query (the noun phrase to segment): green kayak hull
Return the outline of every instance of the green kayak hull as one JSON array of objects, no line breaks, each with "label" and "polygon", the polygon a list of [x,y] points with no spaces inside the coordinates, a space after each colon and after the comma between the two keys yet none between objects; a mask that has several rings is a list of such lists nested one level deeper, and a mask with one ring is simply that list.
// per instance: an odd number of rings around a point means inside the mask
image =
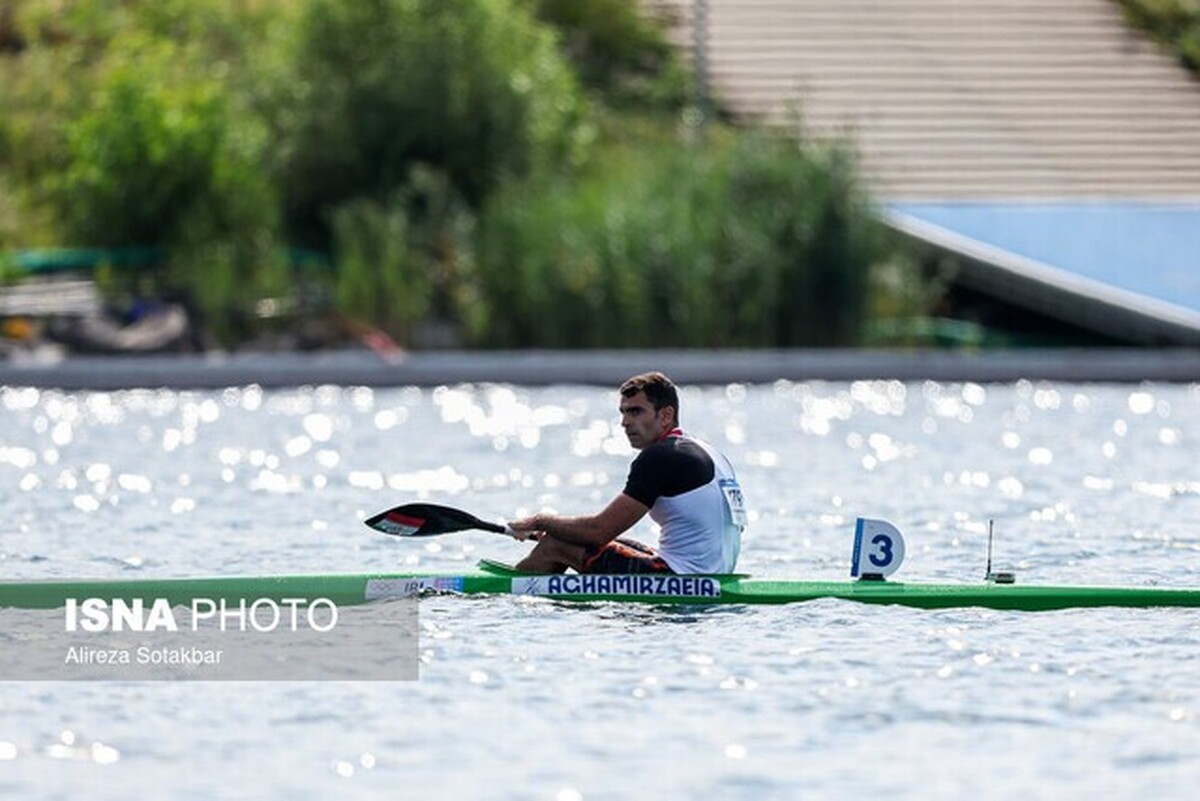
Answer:
[{"label": "green kayak hull", "polygon": [[326,599],[342,606],[436,593],[535,596],[567,601],[666,604],[786,604],[829,599],[930,609],[976,607],[1004,610],[1037,611],[1089,607],[1200,607],[1200,589],[1151,587],[1071,586],[980,583],[968,584],[880,581],[815,581],[760,579],[743,576],[621,576],[537,575],[521,574],[493,563],[482,563],[478,570],[460,574],[382,573],[240,577],[0,581],[0,607],[53,609],[65,606],[68,599],[101,598],[110,600],[165,599],[172,605],[190,605],[197,599],[249,604],[260,598],[278,601]]}]

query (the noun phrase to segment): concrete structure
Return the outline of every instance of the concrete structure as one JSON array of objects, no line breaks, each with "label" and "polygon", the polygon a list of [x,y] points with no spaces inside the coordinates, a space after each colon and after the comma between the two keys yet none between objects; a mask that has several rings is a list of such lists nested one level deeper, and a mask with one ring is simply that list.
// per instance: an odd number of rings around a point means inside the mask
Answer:
[{"label": "concrete structure", "polygon": [[312,353],[270,353],[73,357],[61,360],[0,360],[0,387],[39,387],[66,390],[121,390],[131,388],[213,389],[249,385],[277,388],[327,384],[345,386],[434,386],[459,383],[570,384],[613,386],[629,376],[647,370],[663,370],[681,384],[768,383],[780,380],[802,381],[907,380],[1010,382],[1019,380],[1200,382],[1200,351],[1084,350],[1031,349],[998,351],[788,350],[416,352],[388,360],[364,349]]},{"label": "concrete structure", "polygon": [[[1124,21],[1113,0],[644,0],[651,9],[669,19],[676,43],[706,68],[706,82],[723,107],[744,118],[801,128],[813,137],[849,137],[857,145],[863,170],[888,219],[901,230],[961,259],[966,280],[985,285],[1001,301],[1017,305],[1044,289],[1055,302],[1037,310],[1077,323],[1111,340],[1136,344],[1200,345],[1200,304],[1187,292],[1200,268],[1200,81]],[[1118,226],[1128,226],[1130,206],[1152,206],[1164,212],[1129,234],[1124,262],[1079,264],[1066,257]],[[1011,249],[1011,241],[1028,242],[1041,229],[1029,223],[1030,204],[1062,210],[1093,206],[1025,251]],[[1178,245],[1166,258],[1143,230],[1165,231]],[[981,268],[980,253],[994,252],[997,269],[989,276]],[[1139,276],[1134,288],[1110,281],[1114,272]],[[1054,270],[1082,280],[1043,281]],[[972,203],[966,216],[946,207]],[[933,206],[943,213],[930,217],[923,212]]]}]

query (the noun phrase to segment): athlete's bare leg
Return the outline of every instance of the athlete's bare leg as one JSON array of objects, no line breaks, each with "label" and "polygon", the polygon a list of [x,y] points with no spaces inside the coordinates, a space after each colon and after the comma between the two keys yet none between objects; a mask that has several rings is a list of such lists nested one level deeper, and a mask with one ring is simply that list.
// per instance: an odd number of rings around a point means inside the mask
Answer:
[{"label": "athlete's bare leg", "polygon": [[581,572],[586,556],[585,546],[568,543],[551,536],[543,536],[528,556],[517,563],[516,568],[524,572],[537,573],[562,573],[569,567]]}]

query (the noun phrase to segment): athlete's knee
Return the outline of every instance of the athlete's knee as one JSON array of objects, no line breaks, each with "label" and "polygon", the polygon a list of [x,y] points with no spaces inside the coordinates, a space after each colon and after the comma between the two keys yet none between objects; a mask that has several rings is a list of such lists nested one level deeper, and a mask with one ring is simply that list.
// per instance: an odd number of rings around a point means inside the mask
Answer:
[{"label": "athlete's knee", "polygon": [[542,539],[535,548],[535,552],[540,552],[547,557],[570,567],[577,569],[581,566],[586,550],[584,546],[569,543],[551,536],[547,536]]}]

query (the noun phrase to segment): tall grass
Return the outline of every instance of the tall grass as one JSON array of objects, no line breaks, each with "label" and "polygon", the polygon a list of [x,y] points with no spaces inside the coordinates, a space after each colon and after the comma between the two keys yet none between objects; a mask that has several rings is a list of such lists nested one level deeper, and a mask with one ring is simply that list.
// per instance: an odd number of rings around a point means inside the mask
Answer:
[{"label": "tall grass", "polygon": [[867,298],[869,270],[880,245],[879,229],[856,182],[853,159],[840,149],[801,148],[795,141],[761,132],[721,132],[691,145],[673,141],[642,142],[636,147],[613,147],[596,161],[604,165],[579,179],[512,184],[487,203],[481,220],[477,259],[479,294],[490,313],[477,316],[470,334],[476,344],[519,347],[704,347],[842,345],[857,343]]}]

